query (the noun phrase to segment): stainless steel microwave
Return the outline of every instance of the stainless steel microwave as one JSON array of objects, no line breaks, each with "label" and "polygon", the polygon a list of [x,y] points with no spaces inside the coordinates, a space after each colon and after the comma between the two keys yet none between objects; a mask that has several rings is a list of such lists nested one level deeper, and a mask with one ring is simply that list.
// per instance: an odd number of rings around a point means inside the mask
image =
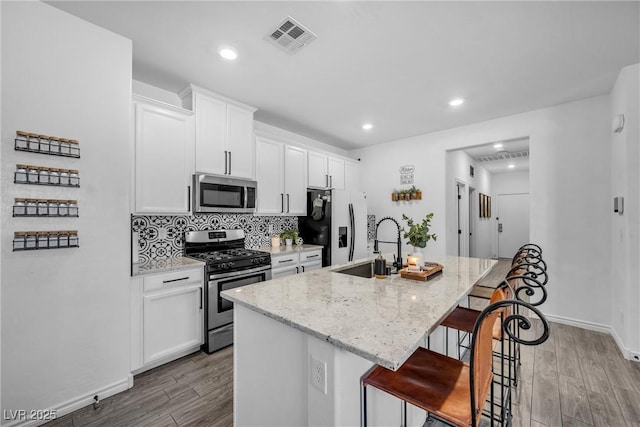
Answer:
[{"label": "stainless steel microwave", "polygon": [[209,213],[213,212],[232,213],[254,213],[256,209],[256,204],[257,182],[249,180],[240,179],[204,174],[195,174],[193,178],[193,199],[194,213]]}]

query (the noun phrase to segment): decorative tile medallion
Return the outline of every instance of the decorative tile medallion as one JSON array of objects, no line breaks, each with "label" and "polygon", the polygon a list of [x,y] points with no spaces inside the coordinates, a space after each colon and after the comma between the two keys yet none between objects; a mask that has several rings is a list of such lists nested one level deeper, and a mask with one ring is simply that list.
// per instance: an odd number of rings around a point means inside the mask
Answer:
[{"label": "decorative tile medallion", "polygon": [[[209,215],[181,216],[132,216],[131,223],[132,232],[138,232],[139,261],[145,262],[181,256],[183,252],[184,232],[191,231],[213,229],[227,229],[242,228],[245,232],[245,247],[253,249],[271,246],[271,235],[277,235],[286,229],[298,227],[298,217],[258,216],[247,214],[207,214]],[[269,234],[269,225],[273,225],[273,234]]]},{"label": "decorative tile medallion", "polygon": [[375,219],[375,215],[367,215],[367,239],[370,240],[374,240],[375,238],[375,224],[376,220]]}]

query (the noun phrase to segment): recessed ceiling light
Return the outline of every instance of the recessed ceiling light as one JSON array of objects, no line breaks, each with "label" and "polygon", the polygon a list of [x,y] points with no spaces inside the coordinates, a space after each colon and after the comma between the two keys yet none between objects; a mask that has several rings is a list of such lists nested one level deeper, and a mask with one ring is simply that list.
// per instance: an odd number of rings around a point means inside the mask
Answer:
[{"label": "recessed ceiling light", "polygon": [[499,143],[495,144],[492,146],[496,149],[500,149],[503,148],[503,144]]},{"label": "recessed ceiling light", "polygon": [[373,126],[371,123],[365,123],[362,125],[362,129],[365,130],[371,130]]},{"label": "recessed ceiling light", "polygon": [[238,56],[238,54],[236,50],[232,48],[224,48],[219,51],[220,56],[223,58],[227,60],[235,60]]},{"label": "recessed ceiling light", "polygon": [[458,98],[451,100],[449,103],[450,106],[454,107],[462,105],[464,103],[464,99],[460,98]]},{"label": "recessed ceiling light", "polygon": [[508,168],[511,169],[515,168],[515,165],[514,164],[510,164],[509,163]]}]

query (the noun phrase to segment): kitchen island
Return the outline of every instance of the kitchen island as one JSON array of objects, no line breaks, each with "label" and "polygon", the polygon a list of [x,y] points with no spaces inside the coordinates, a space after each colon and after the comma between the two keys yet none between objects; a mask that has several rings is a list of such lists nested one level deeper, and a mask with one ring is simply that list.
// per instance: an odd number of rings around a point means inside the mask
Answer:
[{"label": "kitchen island", "polygon": [[[345,266],[336,266],[226,291],[221,294],[235,303],[234,316],[234,420],[236,425],[359,425],[359,377],[375,363],[394,370],[398,369],[418,346],[424,346],[426,337],[434,332],[442,320],[496,264],[496,260],[455,257],[433,257],[429,260],[444,264],[444,272],[424,283],[403,279],[396,275],[381,279],[357,277],[336,272]],[[368,394],[370,425],[396,424],[400,411],[400,402],[386,395],[375,391]],[[409,413],[409,424],[418,425],[424,421],[424,412],[412,407]],[[372,261],[368,259],[349,263],[353,265]]]}]

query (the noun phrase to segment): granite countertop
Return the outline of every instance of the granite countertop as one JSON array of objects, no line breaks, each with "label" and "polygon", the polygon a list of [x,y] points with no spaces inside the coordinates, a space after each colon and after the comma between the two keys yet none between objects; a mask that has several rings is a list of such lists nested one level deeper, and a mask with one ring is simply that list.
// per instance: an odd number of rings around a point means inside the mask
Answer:
[{"label": "granite countertop", "polygon": [[268,252],[273,255],[292,253],[296,253],[305,252],[322,249],[324,247],[320,245],[309,245],[311,244],[295,245],[296,244],[289,246],[283,245],[279,247],[274,247],[270,246],[256,249],[260,251]]},{"label": "granite countertop", "polygon": [[179,256],[177,257],[155,260],[139,263],[134,263],[132,267],[132,276],[139,276],[143,275],[194,268],[202,267],[206,264],[202,261],[191,258]]},{"label": "granite countertop", "polygon": [[221,292],[225,298],[283,323],[392,370],[397,370],[442,320],[472,288],[474,284],[494,267],[497,260],[442,256],[428,259],[444,265],[443,273],[425,282],[404,279],[396,274],[383,279],[357,277],[332,271],[348,265],[355,265],[372,261],[373,257],[338,266],[333,266],[299,275],[285,277]]}]

